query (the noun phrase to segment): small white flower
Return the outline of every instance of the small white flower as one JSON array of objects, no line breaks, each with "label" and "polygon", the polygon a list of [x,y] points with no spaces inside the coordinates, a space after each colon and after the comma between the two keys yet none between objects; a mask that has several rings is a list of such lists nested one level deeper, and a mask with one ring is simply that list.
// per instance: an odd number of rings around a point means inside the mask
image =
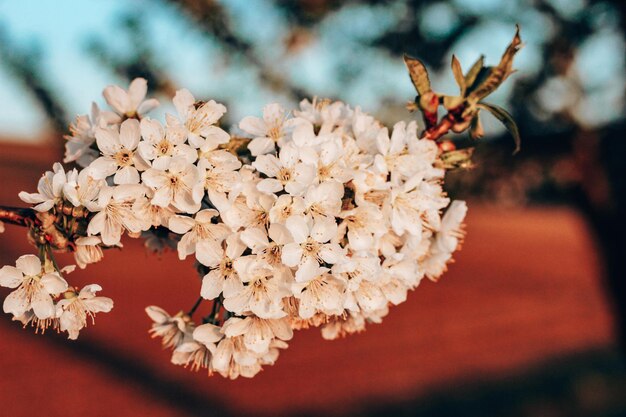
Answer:
[{"label": "small white flower", "polygon": [[174,316],[170,316],[166,311],[159,307],[155,306],[148,306],[145,310],[148,315],[153,322],[150,332],[152,338],[161,337],[163,348],[170,348],[174,349],[181,345],[185,340],[188,334],[193,333],[194,325],[189,316],[188,316],[181,311]]},{"label": "small white flower", "polygon": [[335,217],[339,217],[342,205],[342,199],[344,195],[344,189],[343,184],[335,181],[330,181],[309,187],[304,197],[304,201],[306,209],[306,213],[312,216],[316,220],[324,220],[335,221]]},{"label": "small white flower", "polygon": [[284,109],[280,104],[273,103],[266,105],[263,109],[263,118],[248,116],[241,120],[239,127],[247,133],[254,136],[254,139],[248,144],[248,148],[253,156],[257,156],[269,153],[274,152],[276,144],[280,147],[285,144],[287,136],[295,125],[296,119],[288,119]]},{"label": "small white flower", "polygon": [[230,338],[238,336],[243,336],[243,341],[246,348],[257,354],[261,355],[269,351],[271,342],[275,339],[279,339],[284,341],[291,340],[293,336],[293,331],[290,326],[288,318],[274,319],[264,319],[254,316],[248,316],[244,318],[231,317],[224,324],[222,331],[226,336]]},{"label": "small white flower", "polygon": [[136,78],[129,84],[128,92],[116,85],[110,85],[104,89],[103,94],[106,101],[113,109],[116,113],[123,117],[130,118],[140,117],[147,113],[154,108],[158,107],[159,103],[156,99],[152,99],[144,100],[147,93],[147,81],[142,78]]},{"label": "small white flower", "polygon": [[280,149],[278,158],[273,155],[259,155],[252,164],[258,171],[266,175],[268,178],[262,180],[257,184],[257,188],[264,193],[275,193],[285,189],[285,191],[292,195],[302,195],[308,186],[312,184],[315,177],[315,167],[311,165],[305,164],[299,161],[298,151],[293,144],[287,144]]},{"label": "small white flower", "polygon": [[106,186],[106,181],[102,179],[98,180],[93,178],[89,169],[84,169],[79,172],[75,170],[68,172],[67,177],[67,182],[63,187],[63,195],[68,200],[76,207],[83,206],[89,210],[94,212],[94,207],[98,196],[101,189]]},{"label": "small white flower", "polygon": [[63,188],[67,181],[67,176],[60,162],[53,165],[53,171],[47,171],[38,182],[37,193],[27,193],[23,191],[19,193],[19,198],[23,201],[30,204],[37,204],[34,208],[36,211],[43,212],[49,211],[54,205],[62,200],[63,194]]},{"label": "small white flower", "polygon": [[[168,224],[168,228],[174,232],[183,235],[178,245],[178,253],[181,260],[196,252],[198,242],[203,241],[209,241],[214,243],[209,247],[203,244],[203,248],[209,252],[213,249],[219,249],[219,244],[230,232],[229,228],[223,224],[213,224],[212,219],[219,214],[217,211],[212,209],[200,210],[193,218],[187,216],[177,215],[170,218]],[[211,254],[207,253],[199,256],[209,258]]]},{"label": "small white flower", "polygon": [[92,176],[97,179],[104,179],[114,174],[113,180],[115,184],[138,184],[140,179],[139,172],[148,168],[149,166],[141,157],[137,151],[137,147],[140,140],[140,131],[139,122],[134,119],[128,119],[121,124],[118,130],[114,128],[98,128],[95,133],[97,144],[102,156],[91,163],[89,167]]},{"label": "small white flower", "polygon": [[96,103],[92,103],[91,117],[87,115],[77,116],[75,120],[69,127],[71,134],[66,136],[65,153],[64,163],[75,162],[82,167],[86,167],[99,156],[98,152],[91,146],[96,142],[95,131],[97,127],[121,123],[121,118],[115,113],[107,111],[101,111],[98,107]]},{"label": "small white flower", "polygon": [[208,151],[216,149],[220,145],[226,143],[230,140],[230,136],[222,129],[215,125],[226,111],[226,107],[223,105],[211,100],[196,107],[196,101],[192,94],[186,89],[177,90],[173,102],[181,119],[181,123],[172,117],[168,117],[168,125],[175,126],[181,126],[185,129],[187,138],[190,145],[197,149],[204,151]]},{"label": "small white flower", "polygon": [[4,266],[0,271],[0,286],[16,289],[5,298],[3,306],[4,312],[12,314],[17,317],[21,316],[32,309],[35,315],[40,319],[52,318],[55,314],[55,309],[53,297],[65,291],[68,287],[67,283],[57,272],[49,273],[43,270],[41,262],[36,255],[24,255],[17,259],[16,267]]},{"label": "small white flower", "polygon": [[185,341],[177,347],[175,349],[172,356],[172,363],[179,365],[187,366],[191,365],[191,370],[196,371],[203,368],[208,370],[210,376],[213,370],[211,364],[212,358],[216,348],[216,343],[224,336],[219,332],[220,328],[211,324],[204,324],[195,328],[192,335],[193,340]]},{"label": "small white flower", "polygon": [[451,253],[455,251],[464,235],[464,233],[461,228],[462,224],[467,212],[467,204],[463,201],[454,200],[450,205],[442,218],[441,227],[435,236],[432,249],[439,252],[447,252]]},{"label": "small white flower", "polygon": [[262,318],[279,318],[285,316],[283,309],[282,298],[289,295],[289,292],[281,278],[275,275],[270,265],[264,262],[257,260],[255,256],[247,256],[236,259],[234,263],[234,267],[238,274],[241,281],[246,284],[240,288],[240,291],[225,298],[224,303],[225,308],[238,314],[243,314],[247,312],[251,312]]},{"label": "small white flower", "polygon": [[137,217],[137,214],[133,211],[133,206],[138,198],[144,198],[144,190],[142,186],[136,185],[122,185],[113,187],[104,187],[100,192],[98,199],[98,204],[94,211],[99,211],[91,220],[88,226],[87,231],[88,235],[100,235],[103,243],[107,246],[113,246],[118,244],[124,231],[131,233],[138,233],[147,228],[144,220]]},{"label": "small white flower", "polygon": [[164,157],[158,159],[153,162],[152,167],[145,171],[142,175],[142,181],[154,191],[154,195],[151,200],[153,204],[163,207],[167,207],[171,204],[178,210],[185,213],[196,213],[200,208],[204,189],[196,166],[179,156],[174,158]]},{"label": "small white flower", "polygon": [[305,283],[297,283],[292,284],[292,290],[295,298],[299,300],[298,307],[298,316],[303,319],[311,319],[315,314],[320,313],[329,316],[342,314],[345,296],[341,282],[329,274],[323,273]]},{"label": "small white flower", "polygon": [[325,269],[320,266],[324,263],[334,264],[343,260],[345,256],[344,251],[338,244],[328,242],[337,235],[337,225],[334,220],[307,221],[303,218],[294,216],[287,220],[286,225],[295,242],[286,244],[282,251],[282,260],[285,265],[298,268],[295,274],[296,281],[305,282],[323,273]]},{"label": "small white flower", "polygon": [[216,298],[223,292],[225,297],[229,297],[241,290],[242,284],[233,266],[234,261],[241,256],[246,247],[239,239],[238,234],[231,234],[222,244],[225,248],[216,245],[210,240],[202,240],[197,243],[196,257],[200,263],[212,269],[203,279],[200,294],[204,299],[212,299]]},{"label": "small white flower", "polygon": [[87,264],[99,262],[103,257],[102,249],[100,245],[102,242],[101,238],[96,236],[88,236],[86,237],[80,237],[74,242],[76,247],[74,251],[74,255],[76,262],[81,269],[86,268]]},{"label": "small white flower", "polygon": [[270,210],[269,217],[271,224],[284,224],[289,217],[294,216],[300,216],[304,215],[305,208],[304,199],[301,197],[293,196],[286,194],[280,195]]},{"label": "small white flower", "polygon": [[242,164],[237,157],[229,152],[221,150],[216,150],[203,154],[197,164],[200,175],[200,181],[204,180],[204,189],[206,189],[209,200],[217,209],[225,209],[229,203],[227,196],[236,186],[240,179],[240,175],[238,171]]},{"label": "small white flower", "polygon": [[113,302],[110,298],[104,297],[96,296],[96,292],[102,289],[98,284],[93,284],[83,287],[78,294],[72,290],[65,293],[65,299],[60,300],[56,306],[56,314],[59,319],[60,331],[68,331],[69,339],[76,340],[81,329],[87,326],[87,318],[91,318],[93,324],[95,313],[102,312],[109,312],[113,307]]},{"label": "small white flower", "polygon": [[247,348],[243,340],[243,336],[235,336],[233,337],[226,337],[219,342],[215,351],[211,364],[212,368],[223,376],[231,379],[235,379],[240,376],[250,378],[257,374],[262,369],[257,354]]},{"label": "small white flower", "polygon": [[158,120],[147,118],[143,118],[140,123],[141,135],[144,140],[139,143],[138,148],[139,153],[144,160],[148,161],[152,161],[159,158],[179,156],[183,158],[190,164],[195,162],[198,157],[198,152],[186,143],[186,130],[180,126],[167,126],[164,128]]}]

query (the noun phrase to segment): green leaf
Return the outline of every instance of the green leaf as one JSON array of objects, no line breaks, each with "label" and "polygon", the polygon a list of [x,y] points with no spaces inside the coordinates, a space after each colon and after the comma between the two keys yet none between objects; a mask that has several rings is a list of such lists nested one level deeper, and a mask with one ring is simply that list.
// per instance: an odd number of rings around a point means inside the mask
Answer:
[{"label": "green leaf", "polygon": [[518,128],[515,122],[510,114],[504,109],[498,106],[481,102],[476,105],[480,108],[489,111],[495,117],[504,124],[509,131],[513,137],[516,146],[513,155],[520,151],[521,147],[521,139]]},{"label": "green leaf", "polygon": [[476,140],[484,136],[484,130],[479,115],[480,110],[478,110],[475,114],[471,121],[469,132],[470,138],[474,140]]},{"label": "green leaf", "polygon": [[465,149],[455,150],[446,152],[441,154],[441,160],[442,168],[447,170],[460,169],[467,169],[475,167],[471,159],[473,154],[474,148],[467,148]]},{"label": "green leaf", "polygon": [[427,70],[423,63],[417,59],[411,57],[405,54],[403,58],[407,67],[412,82],[415,88],[420,96],[424,95],[431,91],[431,86]]},{"label": "green leaf", "polygon": [[514,71],[512,68],[514,55],[522,48],[522,42],[519,33],[519,26],[516,25],[516,34],[503,55],[499,64],[491,69],[488,76],[470,93],[468,97],[469,101],[477,102],[490,94],[498,88]]},{"label": "green leaf", "polygon": [[468,72],[465,76],[465,81],[466,89],[471,89],[473,85],[476,80],[479,73],[484,66],[484,55],[481,55],[478,60],[474,63]]},{"label": "green leaf", "polygon": [[452,55],[451,67],[455,79],[460,89],[461,96],[464,96],[466,87],[465,79],[463,75],[461,65],[459,61],[455,55]]}]

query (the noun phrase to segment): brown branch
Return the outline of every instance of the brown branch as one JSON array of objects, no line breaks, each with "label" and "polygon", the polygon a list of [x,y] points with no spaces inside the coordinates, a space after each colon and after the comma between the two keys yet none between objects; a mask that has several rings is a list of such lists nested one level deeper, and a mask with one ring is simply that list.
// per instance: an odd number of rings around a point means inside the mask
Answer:
[{"label": "brown branch", "polygon": [[19,208],[0,206],[0,221],[24,227],[28,227],[37,221],[36,213],[33,209],[29,208]]}]

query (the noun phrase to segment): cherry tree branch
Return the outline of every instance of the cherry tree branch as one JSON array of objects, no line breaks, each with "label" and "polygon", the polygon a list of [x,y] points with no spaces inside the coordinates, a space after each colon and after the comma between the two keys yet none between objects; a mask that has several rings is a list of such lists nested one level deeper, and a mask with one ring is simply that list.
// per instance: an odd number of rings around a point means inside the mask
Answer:
[{"label": "cherry tree branch", "polygon": [[36,213],[33,209],[29,208],[20,208],[0,206],[0,221],[16,225],[25,227],[29,227],[32,223],[37,222]]}]

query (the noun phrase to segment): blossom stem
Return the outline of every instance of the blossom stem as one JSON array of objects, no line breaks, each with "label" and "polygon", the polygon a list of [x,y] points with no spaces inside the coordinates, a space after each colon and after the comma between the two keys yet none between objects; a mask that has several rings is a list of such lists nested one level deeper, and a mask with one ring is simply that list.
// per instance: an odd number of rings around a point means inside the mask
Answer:
[{"label": "blossom stem", "polygon": [[195,312],[200,305],[204,299],[201,297],[199,297],[193,306],[189,311],[187,315],[191,317]]},{"label": "blossom stem", "polygon": [[29,208],[20,208],[0,206],[0,220],[7,223],[25,227],[29,227],[33,222],[36,222],[36,216],[34,210]]}]

